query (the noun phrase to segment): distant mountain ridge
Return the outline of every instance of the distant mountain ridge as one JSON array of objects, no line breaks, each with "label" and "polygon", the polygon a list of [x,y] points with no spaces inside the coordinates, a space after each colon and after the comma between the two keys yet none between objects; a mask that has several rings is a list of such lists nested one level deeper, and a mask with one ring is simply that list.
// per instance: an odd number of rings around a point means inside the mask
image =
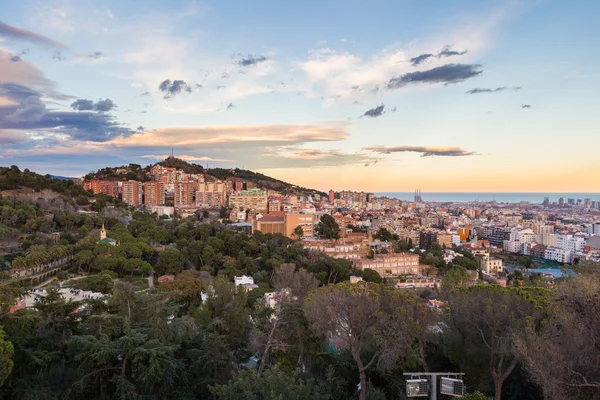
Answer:
[{"label": "distant mountain ridge", "polygon": [[79,179],[79,178],[72,177],[68,177],[60,176],[50,175],[51,180],[52,179],[65,180],[69,180],[73,181]]}]

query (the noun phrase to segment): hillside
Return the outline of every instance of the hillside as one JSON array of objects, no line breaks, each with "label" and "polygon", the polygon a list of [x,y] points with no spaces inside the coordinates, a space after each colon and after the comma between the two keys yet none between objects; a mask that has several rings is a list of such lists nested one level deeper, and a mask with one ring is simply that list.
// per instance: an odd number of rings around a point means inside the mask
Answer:
[{"label": "hillside", "polygon": [[38,192],[44,189],[49,189],[57,193],[63,194],[70,197],[85,196],[89,194],[84,191],[82,186],[77,184],[72,180],[63,180],[46,175],[41,175],[26,169],[22,171],[16,166],[9,167],[0,167],[0,192],[10,191],[16,193],[28,189]]},{"label": "hillside", "polygon": [[171,156],[162,161],[157,164],[167,168],[175,168],[183,170],[185,173],[194,174],[201,174],[205,173],[205,169],[200,165],[192,163],[189,163],[181,159]]},{"label": "hillside", "polygon": [[126,166],[112,167],[104,168],[92,173],[87,174],[84,179],[123,180],[130,180],[147,181],[151,179],[148,174],[154,165],[160,165],[164,167],[180,169],[187,173],[194,174],[204,174],[208,181],[215,179],[224,180],[243,181],[247,183],[249,187],[256,187],[279,192],[283,194],[292,194],[313,195],[317,193],[325,197],[325,193],[312,189],[298,186],[258,173],[251,171],[237,168],[233,169],[217,168],[207,169],[197,164],[189,163],[181,159],[174,157],[168,157],[168,158],[156,164],[149,165],[143,168],[137,164],[130,164]]},{"label": "hillside", "polygon": [[279,192],[283,194],[288,194],[299,193],[305,195],[311,195],[317,193],[323,196],[327,194],[316,190],[298,186],[270,177],[263,174],[237,168],[233,169],[213,168],[208,170],[208,174],[222,180],[227,179],[238,181],[252,182],[255,186]]},{"label": "hillside", "polygon": [[91,172],[84,176],[84,180],[97,179],[112,181],[121,181],[130,180],[147,181],[151,179],[147,175],[150,170],[150,167],[143,168],[138,164],[131,164],[115,167],[105,167],[95,172]]}]

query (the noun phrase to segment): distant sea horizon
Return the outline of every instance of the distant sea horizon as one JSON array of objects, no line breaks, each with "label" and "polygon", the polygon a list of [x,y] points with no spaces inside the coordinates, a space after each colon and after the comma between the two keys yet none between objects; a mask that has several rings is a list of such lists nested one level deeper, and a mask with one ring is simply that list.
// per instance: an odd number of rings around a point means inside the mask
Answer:
[{"label": "distant sea horizon", "polygon": [[[428,192],[422,191],[421,194],[422,201],[427,202],[490,202],[495,201],[501,203],[511,203],[528,202],[532,204],[542,204],[545,198],[549,198],[550,203],[557,202],[562,196],[566,204],[568,199],[582,199],[580,200],[589,199],[593,201],[600,201],[600,193],[565,193],[521,192]],[[383,197],[396,198],[405,201],[414,201],[414,192],[372,192],[379,197]]]}]

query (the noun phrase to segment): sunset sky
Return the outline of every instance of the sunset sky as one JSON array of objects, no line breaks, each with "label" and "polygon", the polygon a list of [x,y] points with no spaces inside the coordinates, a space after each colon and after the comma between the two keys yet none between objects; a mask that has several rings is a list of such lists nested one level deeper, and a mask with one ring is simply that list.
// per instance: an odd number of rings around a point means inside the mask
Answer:
[{"label": "sunset sky", "polygon": [[79,176],[98,168],[132,163],[151,164],[171,154],[202,165],[252,169],[289,182],[319,189],[382,191],[463,191],[600,192],[600,119],[598,115],[600,79],[593,71],[599,70],[600,3],[593,1],[532,0],[498,1],[464,0],[214,1],[4,0],[0,2],[0,165],[13,165],[55,175]]}]

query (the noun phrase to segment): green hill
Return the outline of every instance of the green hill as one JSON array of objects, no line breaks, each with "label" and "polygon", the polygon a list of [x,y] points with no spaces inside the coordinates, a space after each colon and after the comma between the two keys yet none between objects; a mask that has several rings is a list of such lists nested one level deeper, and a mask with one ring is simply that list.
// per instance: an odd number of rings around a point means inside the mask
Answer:
[{"label": "green hill", "polygon": [[263,174],[237,168],[233,169],[213,168],[208,170],[208,174],[222,180],[228,179],[236,181],[244,181],[253,183],[256,187],[264,188],[270,190],[277,191],[283,194],[295,194],[312,195],[316,193],[324,196],[327,194],[316,190],[298,186],[267,176]]},{"label": "green hill", "polygon": [[44,189],[49,189],[57,193],[63,194],[70,197],[85,196],[89,195],[83,188],[72,180],[66,180],[55,178],[49,175],[41,175],[26,169],[22,171],[16,166],[8,167],[0,167],[0,191],[6,191],[24,189],[26,188],[38,192]]}]

